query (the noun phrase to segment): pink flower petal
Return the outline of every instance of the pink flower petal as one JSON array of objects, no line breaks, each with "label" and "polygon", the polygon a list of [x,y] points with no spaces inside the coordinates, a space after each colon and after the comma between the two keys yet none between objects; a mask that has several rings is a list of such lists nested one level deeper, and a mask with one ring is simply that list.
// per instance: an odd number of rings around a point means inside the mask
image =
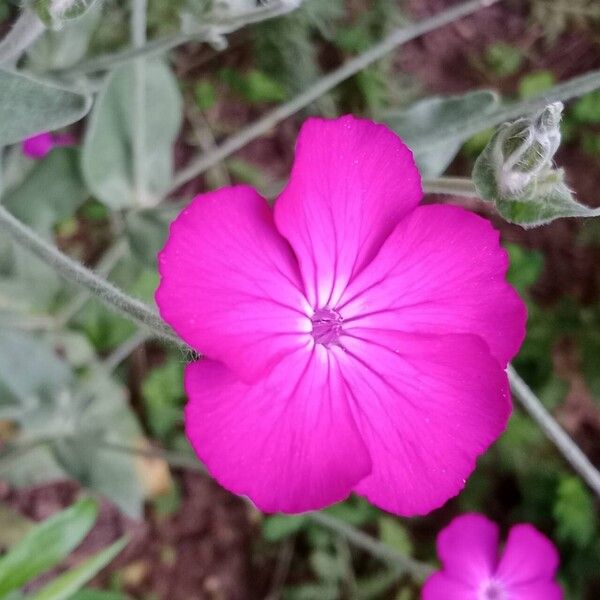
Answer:
[{"label": "pink flower petal", "polygon": [[161,315],[187,343],[210,358],[222,361],[243,380],[252,381],[262,376],[283,356],[301,345],[302,332],[311,332],[310,320],[306,315],[309,309],[302,293],[300,279],[295,259],[287,243],[275,229],[271,210],[264,199],[248,186],[237,186],[198,196],[172,223],[169,238],[159,257],[161,280],[156,299]]},{"label": "pink flower petal", "polygon": [[353,401],[353,411],[370,453],[373,464],[373,472],[356,486],[356,491],[384,510],[407,516],[426,513],[440,506],[461,490],[475,466],[475,459],[503,432],[512,409],[506,375],[490,354],[486,344],[477,337],[463,334],[439,336],[394,333],[372,330],[353,330],[353,334],[363,339],[343,335],[341,339],[344,349],[334,348],[344,378]]},{"label": "pink flower petal", "polygon": [[348,281],[372,259],[400,219],[416,206],[422,197],[420,177],[411,153],[396,134],[384,126],[350,116],[346,116],[335,120],[307,119],[299,135],[291,178],[275,205],[275,220],[278,229],[289,241],[298,258],[307,296],[314,308],[334,306]]},{"label": "pink flower petal", "polygon": [[425,583],[422,590],[422,600],[480,600],[477,594],[477,590],[466,584],[449,577],[448,575],[442,572],[438,572],[429,577]]},{"label": "pink flower petal", "polygon": [[509,588],[510,600],[563,600],[563,593],[558,583],[551,581],[538,581],[522,584]]},{"label": "pink flower petal", "polygon": [[483,338],[503,367],[516,354],[525,336],[526,307],[505,279],[508,260],[506,253],[499,245],[499,235],[486,220],[456,206],[420,206],[401,222],[387,240],[378,256],[350,285],[343,295],[337,308],[344,319],[344,329],[350,331],[352,327],[385,329],[409,332],[442,334],[449,333],[471,333]]},{"label": "pink flower petal", "polygon": [[498,578],[512,590],[518,584],[533,582],[537,580],[548,581],[554,578],[559,562],[559,555],[553,543],[545,536],[529,524],[521,524],[511,527],[506,545],[496,573]]},{"label": "pink flower petal", "polygon": [[283,359],[263,380],[251,385],[240,382],[230,370],[216,362],[205,360],[191,364],[186,368],[185,385],[189,400],[185,413],[186,433],[198,455],[218,482],[232,492],[249,496],[260,509],[266,512],[282,511],[292,513],[317,509],[346,498],[355,484],[371,470],[370,460],[351,413],[335,362],[323,347],[310,344]]},{"label": "pink flower petal", "polygon": [[52,134],[48,132],[44,132],[33,136],[23,141],[22,146],[23,153],[27,156],[33,159],[40,159],[45,157],[56,145],[53,138]]},{"label": "pink flower petal", "polygon": [[475,514],[466,514],[456,518],[445,528],[439,534],[437,540],[438,555],[444,567],[445,572],[455,578],[471,585],[476,589],[480,588],[481,583],[491,578],[497,565],[498,554],[499,532],[498,526],[483,515]]}]

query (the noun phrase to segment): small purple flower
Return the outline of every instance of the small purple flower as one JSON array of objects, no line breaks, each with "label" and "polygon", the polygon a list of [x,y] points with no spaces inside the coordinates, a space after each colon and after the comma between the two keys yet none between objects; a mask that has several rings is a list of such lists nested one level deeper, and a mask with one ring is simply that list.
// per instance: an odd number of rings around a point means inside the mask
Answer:
[{"label": "small purple flower", "polygon": [[23,154],[32,159],[43,159],[53,148],[60,146],[70,146],[74,144],[75,140],[73,136],[68,134],[57,134],[49,132],[42,132],[24,140],[22,144],[22,148]]},{"label": "small purple flower", "polygon": [[562,600],[563,594],[554,577],[560,560],[558,553],[552,542],[530,524],[519,524],[512,527],[502,553],[498,554],[499,527],[481,514],[467,514],[456,518],[437,536],[437,551],[444,568],[428,578],[422,592],[422,600]]}]

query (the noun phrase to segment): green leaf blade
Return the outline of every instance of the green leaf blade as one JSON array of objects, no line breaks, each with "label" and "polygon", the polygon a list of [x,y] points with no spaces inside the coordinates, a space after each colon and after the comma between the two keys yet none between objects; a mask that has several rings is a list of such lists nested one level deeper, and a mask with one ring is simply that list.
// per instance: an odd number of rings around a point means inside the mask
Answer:
[{"label": "green leaf blade", "polygon": [[28,598],[28,600],[68,600],[105,567],[119,554],[128,542],[127,538],[123,537],[112,545],[99,552],[79,566],[74,568],[55,579],[36,593]]},{"label": "green leaf blade", "polygon": [[19,588],[29,581],[58,564],[76,548],[91,529],[97,518],[98,506],[94,500],[89,498],[80,501],[74,505],[52,517],[34,528],[0,560],[0,597]]}]

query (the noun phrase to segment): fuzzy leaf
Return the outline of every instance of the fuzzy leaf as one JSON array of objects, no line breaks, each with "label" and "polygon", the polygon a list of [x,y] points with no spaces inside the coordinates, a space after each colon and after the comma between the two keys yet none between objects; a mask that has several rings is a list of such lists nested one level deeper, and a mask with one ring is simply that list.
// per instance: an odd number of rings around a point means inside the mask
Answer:
[{"label": "fuzzy leaf", "polygon": [[6,145],[18,142],[40,132],[58,129],[79,120],[88,113],[92,102],[91,97],[70,91],[45,82],[39,81],[25,75],[0,69],[0,145]]},{"label": "fuzzy leaf", "polygon": [[[114,210],[130,207],[134,204],[133,138],[134,108],[132,101],[136,77],[133,64],[129,63],[115,69],[108,77],[94,108],[88,127],[84,144],[82,162],[84,176],[89,188],[98,199]],[[146,187],[144,194],[147,205],[154,205],[168,187],[172,177],[172,147],[182,122],[182,102],[176,79],[166,65],[158,61],[147,61],[144,66],[145,86],[145,123],[144,171]]]},{"label": "fuzzy leaf", "polygon": [[433,135],[437,129],[442,129],[449,125],[455,125],[472,118],[474,114],[484,114],[492,111],[499,104],[499,99],[495,92],[484,90],[467,93],[461,96],[452,96],[444,97],[440,96],[430,97],[415,103],[405,111],[387,116],[384,120],[393,130],[397,132],[407,145],[415,150],[415,158],[423,177],[437,177],[443,173],[455,157],[464,141],[470,137],[469,132],[464,136],[453,137],[449,140],[445,139],[442,143],[431,148],[419,149],[420,140],[424,134]]},{"label": "fuzzy leaf", "polygon": [[140,211],[138,212],[130,212],[125,219],[125,230],[129,245],[134,255],[146,266],[153,269],[157,269],[157,255],[163,246],[167,238],[169,225],[174,216],[166,211]]}]

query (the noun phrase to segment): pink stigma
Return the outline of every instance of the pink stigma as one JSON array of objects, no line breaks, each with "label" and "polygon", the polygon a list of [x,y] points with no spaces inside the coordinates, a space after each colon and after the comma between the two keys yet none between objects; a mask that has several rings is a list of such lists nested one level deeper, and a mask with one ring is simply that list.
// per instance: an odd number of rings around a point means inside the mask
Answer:
[{"label": "pink stigma", "polygon": [[332,309],[326,308],[317,309],[311,319],[312,325],[312,334],[315,342],[327,346],[336,344],[342,331],[342,318],[338,312]]}]

